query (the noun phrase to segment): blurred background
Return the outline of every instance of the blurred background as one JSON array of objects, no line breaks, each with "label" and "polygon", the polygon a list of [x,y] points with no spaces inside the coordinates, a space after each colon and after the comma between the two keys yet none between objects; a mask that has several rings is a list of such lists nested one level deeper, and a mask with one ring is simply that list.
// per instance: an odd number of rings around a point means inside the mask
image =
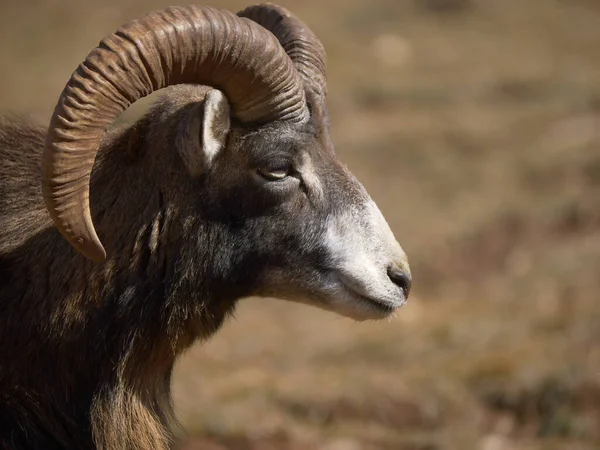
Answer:
[{"label": "blurred background", "polygon": [[[329,102],[333,135],[339,154],[369,190],[408,254],[414,277],[414,293],[406,306],[389,322],[359,324],[310,307],[268,299],[243,300],[237,314],[214,339],[189,351],[177,366],[174,389],[177,412],[189,436],[182,444],[186,450],[291,450],[600,449],[600,3],[596,0],[278,0],[308,23],[322,40],[329,54]],[[141,13],[172,4],[170,0],[0,0],[0,110],[29,113],[46,125],[58,96],[73,70],[102,37]],[[212,0],[208,4],[237,11],[247,6],[248,0]]]}]

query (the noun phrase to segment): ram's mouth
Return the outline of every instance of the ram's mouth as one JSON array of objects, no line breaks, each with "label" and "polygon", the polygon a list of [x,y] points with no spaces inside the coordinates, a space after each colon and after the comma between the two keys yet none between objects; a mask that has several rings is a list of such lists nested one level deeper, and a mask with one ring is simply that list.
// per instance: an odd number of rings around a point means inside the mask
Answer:
[{"label": "ram's mouth", "polygon": [[343,292],[342,295],[354,304],[358,304],[360,309],[365,309],[380,316],[381,318],[389,316],[391,314],[404,304],[405,300],[399,301],[392,301],[367,295],[357,288],[353,282],[346,277],[342,276],[338,276],[339,283]]},{"label": "ram's mouth", "polygon": [[[400,308],[407,301],[403,294],[395,295],[390,291],[387,296],[384,289],[378,294],[367,292],[357,281],[338,270],[329,269],[323,271],[317,276],[313,276],[310,284],[299,285],[291,283],[282,283],[283,276],[278,273],[272,273],[264,281],[262,290],[252,294],[265,297],[272,297],[309,305],[333,312],[357,321],[372,320],[378,320],[387,318]],[[266,285],[271,287],[267,290],[263,290]]]},{"label": "ram's mouth", "polygon": [[365,303],[370,306],[380,310],[384,312],[392,312],[398,308],[401,304],[395,304],[382,300],[377,299],[363,295],[351,289],[344,285],[345,290],[353,297],[359,301]]}]

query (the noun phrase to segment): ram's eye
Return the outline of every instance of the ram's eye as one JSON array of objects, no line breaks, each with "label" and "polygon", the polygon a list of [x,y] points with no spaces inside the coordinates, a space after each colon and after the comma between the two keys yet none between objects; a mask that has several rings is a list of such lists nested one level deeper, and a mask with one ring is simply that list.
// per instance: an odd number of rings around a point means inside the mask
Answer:
[{"label": "ram's eye", "polygon": [[291,167],[282,167],[272,168],[266,167],[264,168],[258,168],[257,170],[260,175],[264,178],[270,181],[277,181],[282,180],[289,176],[291,171]]}]

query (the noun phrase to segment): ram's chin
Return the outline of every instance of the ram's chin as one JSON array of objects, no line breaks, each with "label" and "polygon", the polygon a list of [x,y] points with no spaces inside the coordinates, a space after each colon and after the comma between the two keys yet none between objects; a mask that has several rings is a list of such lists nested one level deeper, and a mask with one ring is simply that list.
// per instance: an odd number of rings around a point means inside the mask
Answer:
[{"label": "ram's chin", "polygon": [[338,294],[334,295],[312,294],[313,295],[295,296],[292,297],[288,296],[284,297],[285,300],[296,302],[319,308],[357,321],[379,320],[388,318],[394,314],[401,305],[395,305],[366,298]]},{"label": "ram's chin", "polygon": [[370,307],[359,306],[355,305],[344,305],[342,308],[337,305],[323,308],[339,315],[353,320],[359,322],[371,320],[379,320],[391,317],[395,311],[389,310],[384,311]]},{"label": "ram's chin", "polygon": [[400,305],[393,305],[365,298],[349,298],[344,296],[332,298],[327,302],[326,309],[336,313],[342,316],[350,318],[356,321],[377,320],[388,318],[394,314]]},{"label": "ram's chin", "polygon": [[356,321],[377,320],[389,318],[405,303],[406,298],[399,298],[393,300],[367,296],[359,293],[338,282],[326,282],[318,287],[314,286],[299,288],[295,288],[291,285],[279,286],[275,289],[271,289],[255,294],[261,297],[270,297],[307,305],[338,314]]}]

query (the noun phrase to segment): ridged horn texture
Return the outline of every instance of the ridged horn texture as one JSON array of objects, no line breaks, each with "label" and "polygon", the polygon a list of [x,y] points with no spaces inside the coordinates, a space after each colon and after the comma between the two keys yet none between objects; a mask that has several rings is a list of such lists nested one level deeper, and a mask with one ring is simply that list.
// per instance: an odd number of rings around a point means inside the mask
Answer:
[{"label": "ridged horn texture", "polygon": [[323,45],[313,32],[296,16],[286,9],[278,5],[269,3],[250,6],[237,14],[238,16],[247,18],[256,22],[273,33],[292,60],[300,73],[306,86],[323,99],[327,96],[326,77],[326,68],[327,64],[326,53]]},{"label": "ridged horn texture", "polygon": [[157,90],[171,85],[187,83],[213,86],[223,91],[231,105],[233,115],[243,123],[258,124],[279,120],[301,123],[308,119],[303,83],[291,60],[275,37],[253,21],[241,18],[229,12],[201,6],[188,6],[156,11],[123,26],[115,33],[103,39],[79,66],[62,92],[50,123],[43,156],[43,193],[49,213],[58,229],[72,246],[87,257],[96,261],[105,260],[106,253],[97,236],[91,217],[89,201],[90,175],[103,134],[117,116],[135,101]]}]

